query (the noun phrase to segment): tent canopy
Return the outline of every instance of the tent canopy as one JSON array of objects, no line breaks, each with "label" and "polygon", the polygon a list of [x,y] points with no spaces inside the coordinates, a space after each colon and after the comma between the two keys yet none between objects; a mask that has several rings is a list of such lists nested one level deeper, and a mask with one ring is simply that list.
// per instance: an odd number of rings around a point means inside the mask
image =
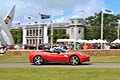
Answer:
[{"label": "tent canopy", "polygon": [[110,43],[120,43],[120,39],[117,39],[112,42]]},{"label": "tent canopy", "polygon": [[84,40],[78,39],[77,42],[82,43],[109,43],[105,40],[98,39],[96,40],[97,39],[89,40]]},{"label": "tent canopy", "polygon": [[96,40],[97,39],[90,40],[86,40],[78,39],[77,41],[74,39],[58,39],[57,42],[76,42],[74,41],[81,43],[109,43],[105,40],[98,39]]},{"label": "tent canopy", "polygon": [[58,39],[57,42],[75,42],[75,39]]}]

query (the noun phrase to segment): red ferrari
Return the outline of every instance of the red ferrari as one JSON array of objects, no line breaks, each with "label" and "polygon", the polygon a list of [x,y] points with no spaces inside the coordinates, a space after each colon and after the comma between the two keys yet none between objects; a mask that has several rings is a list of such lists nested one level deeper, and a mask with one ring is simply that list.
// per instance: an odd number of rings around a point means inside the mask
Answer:
[{"label": "red ferrari", "polygon": [[29,58],[30,62],[36,64],[34,65],[39,65],[51,62],[60,63],[68,63],[72,65],[76,65],[80,64],[84,62],[89,62],[90,60],[89,54],[88,56],[87,54],[80,52],[68,52],[64,49],[60,48],[52,48],[54,49],[50,50],[37,51],[30,53]]}]

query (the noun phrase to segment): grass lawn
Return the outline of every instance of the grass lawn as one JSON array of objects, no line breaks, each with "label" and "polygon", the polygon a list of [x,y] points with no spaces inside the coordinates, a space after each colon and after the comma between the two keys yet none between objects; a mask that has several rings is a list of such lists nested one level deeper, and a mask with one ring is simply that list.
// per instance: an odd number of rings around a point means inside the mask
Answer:
[{"label": "grass lawn", "polygon": [[108,68],[110,69],[104,68],[93,68],[95,69],[87,68],[40,68],[36,67],[38,68],[0,68],[0,80],[114,80],[112,79],[116,80],[120,80],[120,68],[114,69],[116,68]]},{"label": "grass lawn", "polygon": [[[57,68],[59,67],[51,68],[43,68],[35,67],[29,68],[31,67],[23,68],[24,67],[20,68],[15,68],[17,67],[12,68],[8,67],[4,68],[5,67],[0,67],[0,80],[114,80],[112,79],[116,80],[120,80],[120,68],[74,68],[76,67],[68,68],[69,67],[65,68]],[[6,55],[2,55],[4,56],[0,56],[0,63],[9,62],[29,62],[28,55],[16,56],[8,55],[10,56]],[[91,56],[91,62],[120,62],[120,56]]]},{"label": "grass lawn", "polygon": [[91,56],[91,62],[120,62],[120,56]]},{"label": "grass lawn", "polygon": [[0,62],[29,62],[29,56],[27,55],[16,55],[18,56],[14,55],[16,56],[12,55],[2,55],[4,56],[0,56]]},{"label": "grass lawn", "polygon": [[[24,55],[18,56],[19,55],[15,56],[9,55],[10,56],[6,55],[2,55],[4,56],[0,56],[0,63],[3,62],[29,62],[29,56],[28,55]],[[89,62],[120,62],[120,56],[90,56],[91,60],[90,58],[91,61]]]}]

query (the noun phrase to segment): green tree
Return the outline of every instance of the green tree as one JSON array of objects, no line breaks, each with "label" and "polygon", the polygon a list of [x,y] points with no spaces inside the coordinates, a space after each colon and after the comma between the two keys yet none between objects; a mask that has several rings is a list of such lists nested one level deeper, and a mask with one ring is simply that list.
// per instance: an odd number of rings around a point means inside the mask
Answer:
[{"label": "green tree", "polygon": [[13,29],[12,31],[11,29],[11,33],[12,35],[14,40],[14,44],[22,44],[22,37],[23,35],[22,30],[18,29]]},{"label": "green tree", "polygon": [[[103,21],[104,21],[103,24],[103,39],[105,39],[109,41],[112,41],[117,38],[117,21],[119,17],[120,19],[120,15],[114,16],[116,15],[110,14],[104,14]],[[94,16],[89,16],[91,17],[86,18],[86,20],[89,25],[90,26],[86,26],[85,29],[85,39],[100,39],[101,37],[100,38],[101,34],[101,12],[97,13],[96,12]]]},{"label": "green tree", "polygon": [[90,39],[100,39],[100,26],[96,26],[88,27],[89,26],[85,27],[85,39],[89,40]]},{"label": "green tree", "polygon": [[[66,39],[70,37],[68,36],[70,35],[66,34],[66,30],[64,29],[59,29],[61,28],[57,29],[53,29],[53,43],[56,43],[57,39],[65,39],[66,37]],[[51,40],[51,29],[48,29],[48,31],[49,43]]]}]

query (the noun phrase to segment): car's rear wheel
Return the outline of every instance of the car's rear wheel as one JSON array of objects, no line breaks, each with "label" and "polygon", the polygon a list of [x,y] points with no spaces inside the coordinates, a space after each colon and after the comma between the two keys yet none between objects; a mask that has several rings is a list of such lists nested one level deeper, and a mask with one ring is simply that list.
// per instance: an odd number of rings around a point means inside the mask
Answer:
[{"label": "car's rear wheel", "polygon": [[71,65],[78,65],[80,62],[79,58],[75,55],[73,56],[71,56],[69,61]]},{"label": "car's rear wheel", "polygon": [[42,57],[40,56],[35,56],[34,59],[34,63],[35,65],[39,65],[43,64],[43,60],[44,61]]}]

